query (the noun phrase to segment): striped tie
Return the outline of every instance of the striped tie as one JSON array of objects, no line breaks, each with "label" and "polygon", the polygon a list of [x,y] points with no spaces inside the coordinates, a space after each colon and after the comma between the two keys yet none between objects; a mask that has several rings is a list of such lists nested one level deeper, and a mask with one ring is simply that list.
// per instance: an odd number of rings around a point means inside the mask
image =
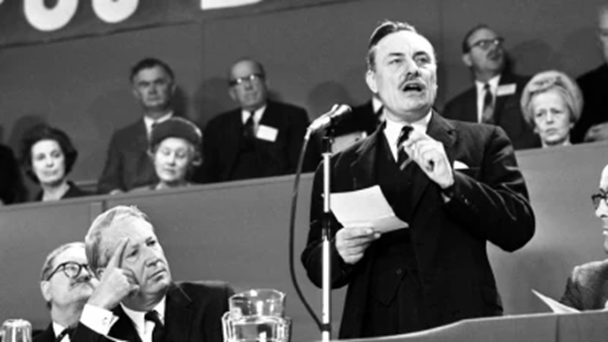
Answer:
[{"label": "striped tie", "polygon": [[397,162],[401,170],[404,170],[405,168],[412,160],[409,156],[405,150],[403,145],[408,139],[410,134],[414,129],[410,126],[405,125],[402,129],[397,140],[398,155]]},{"label": "striped tie", "polygon": [[490,88],[490,86],[487,82],[484,86],[485,95],[484,96],[483,106],[482,119],[482,123],[490,124],[494,124],[493,112],[494,110],[494,100],[493,95]]}]

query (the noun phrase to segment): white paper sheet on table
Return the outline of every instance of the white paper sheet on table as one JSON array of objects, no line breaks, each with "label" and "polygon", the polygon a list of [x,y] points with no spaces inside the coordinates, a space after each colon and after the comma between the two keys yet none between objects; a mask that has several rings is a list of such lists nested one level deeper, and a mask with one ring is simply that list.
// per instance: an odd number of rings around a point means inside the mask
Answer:
[{"label": "white paper sheet on table", "polygon": [[532,292],[538,297],[548,306],[549,306],[554,313],[573,313],[578,312],[580,311],[576,309],[563,304],[533,289],[532,288]]},{"label": "white paper sheet on table", "polygon": [[335,193],[330,194],[330,203],[333,214],[342,225],[346,227],[372,227],[375,231],[382,232],[387,232],[408,227],[409,225],[397,217],[381,191],[380,187],[377,185],[369,188],[349,192]]}]

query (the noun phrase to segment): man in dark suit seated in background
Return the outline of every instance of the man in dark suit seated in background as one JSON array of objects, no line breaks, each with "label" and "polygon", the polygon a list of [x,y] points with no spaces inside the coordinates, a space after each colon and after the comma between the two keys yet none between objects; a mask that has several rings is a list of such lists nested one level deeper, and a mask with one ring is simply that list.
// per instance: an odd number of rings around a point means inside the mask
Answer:
[{"label": "man in dark suit seated in background", "polygon": [[[299,155],[309,121],[306,111],[302,108],[287,104],[269,100],[266,74],[262,64],[252,59],[244,58],[234,63],[229,72],[229,93],[232,99],[239,104],[239,108],[220,114],[209,121],[203,133],[203,159],[202,172],[196,179],[206,183],[275,176],[295,173]],[[310,152],[304,166],[304,172],[313,170],[319,158],[318,153]],[[309,151],[315,151],[314,143]]]},{"label": "man in dark suit seated in background", "polygon": [[[573,268],[572,274],[567,281],[566,289],[561,299],[562,303],[579,310],[598,310],[608,308],[608,259],[590,262]],[[604,237],[603,244],[604,251],[608,254],[608,165],[606,165],[602,171],[599,187],[599,193],[592,195],[596,216],[601,219],[603,224],[602,231]]]},{"label": "man in dark suit seated in background", "polygon": [[[330,217],[332,244],[332,288],[348,287],[339,335],[341,339],[391,335],[427,329],[468,318],[501,315],[503,311],[500,297],[486,250],[487,242],[492,243],[507,251],[514,251],[524,246],[533,236],[535,229],[534,217],[523,177],[517,165],[512,145],[501,127],[447,120],[433,110],[437,87],[435,50],[429,41],[408,24],[388,21],[381,24],[371,36],[368,48],[368,70],[365,78],[371,91],[378,95],[384,105],[385,122],[370,136],[331,158],[332,180],[332,194],[377,186],[400,219],[407,223],[409,227],[382,234],[372,226],[342,226],[334,216]],[[311,199],[310,229],[307,246],[302,254],[302,261],[312,282],[321,287],[323,200],[322,196],[323,174],[320,167],[315,174]]]},{"label": "man in dark suit seated in background", "polygon": [[88,268],[84,242],[74,242],[62,245],[51,252],[47,257],[42,268],[40,285],[42,294],[49,309],[52,322],[47,329],[34,337],[34,342],[69,342],[74,329],[80,318],[83,307],[93,292],[97,281],[93,277]]},{"label": "man in dark suit seated in background", "polygon": [[600,66],[584,74],[576,80],[583,94],[584,104],[580,119],[574,127],[572,131],[572,135],[571,139],[573,143],[586,142],[604,141],[608,140],[608,36],[608,4],[602,4],[598,9],[597,35],[598,43],[602,53],[603,62]]},{"label": "man in dark suit seated in background", "polygon": [[71,342],[107,341],[106,336],[127,341],[157,342],[162,341],[199,342],[223,342],[221,318],[228,309],[228,299],[233,293],[232,289],[224,282],[173,282],[169,266],[162,247],[154,232],[154,228],[146,215],[135,207],[117,206],[99,215],[92,224],[85,238],[87,256],[92,271],[100,281],[83,310],[80,321]]},{"label": "man in dark suit seated in background", "polygon": [[515,149],[524,149],[540,147],[540,141],[538,137],[524,119],[520,106],[520,100],[523,89],[530,78],[521,76],[511,73],[508,67],[508,57],[503,47],[503,38],[499,36],[488,26],[481,24],[470,30],[466,35],[462,43],[463,61],[465,65],[469,67],[475,81],[474,86],[451,100],[447,103],[442,114],[446,118],[463,121],[484,123],[497,125],[503,128],[512,142]]},{"label": "man in dark suit seated in background", "polygon": [[98,184],[98,192],[102,194],[115,194],[128,191],[134,188],[154,184],[159,182],[148,154],[148,140],[153,126],[168,119],[174,115],[171,101],[175,91],[175,78],[170,66],[160,60],[152,58],[145,58],[132,67],[130,77],[133,94],[142,107],[143,118],[126,127],[114,132],[108,149],[106,163]]},{"label": "man in dark suit seated in background", "polygon": [[22,181],[19,165],[12,150],[8,147],[0,144],[0,206],[21,202],[25,200],[27,196],[25,187]]}]

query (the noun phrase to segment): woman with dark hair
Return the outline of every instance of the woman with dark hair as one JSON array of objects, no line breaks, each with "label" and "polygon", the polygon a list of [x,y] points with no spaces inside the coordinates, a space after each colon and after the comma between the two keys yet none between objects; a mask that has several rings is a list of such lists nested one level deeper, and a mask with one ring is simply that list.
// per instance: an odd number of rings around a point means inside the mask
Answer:
[{"label": "woman with dark hair", "polygon": [[22,139],[21,146],[21,151],[22,165],[26,174],[35,182],[39,184],[42,190],[35,198],[36,201],[50,201],[89,195],[80,189],[73,183],[67,180],[67,176],[70,172],[77,158],[78,153],[72,144],[68,136],[62,131],[58,129],[44,125],[40,125],[32,128],[25,133]]}]

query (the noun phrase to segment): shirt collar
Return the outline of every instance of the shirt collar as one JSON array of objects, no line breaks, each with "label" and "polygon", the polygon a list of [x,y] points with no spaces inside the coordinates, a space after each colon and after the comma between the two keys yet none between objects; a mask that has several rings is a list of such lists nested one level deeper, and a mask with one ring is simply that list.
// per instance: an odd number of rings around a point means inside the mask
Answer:
[{"label": "shirt collar", "polygon": [[[138,311],[132,310],[128,308],[121,303],[120,305],[125,313],[131,320],[134,324],[136,328],[139,332],[145,332],[145,315],[147,312],[142,311]],[[161,300],[152,310],[158,311],[157,312],[160,320],[165,324],[165,317],[166,299],[165,295]]]},{"label": "shirt collar", "polygon": [[[267,106],[266,104],[255,111],[253,115],[254,123],[257,125],[261,119],[262,116]],[[247,111],[243,109],[241,111],[242,122],[245,123],[248,119],[251,112],[252,111]]]},{"label": "shirt collar", "polygon": [[170,111],[170,112],[157,119],[153,119],[147,116],[143,117],[147,132],[150,133],[152,129],[152,125],[154,124],[163,122],[169,119],[173,116],[173,111]]},{"label": "shirt collar", "polygon": [[477,80],[475,82],[478,94],[481,94],[485,92],[484,88],[486,83],[488,83],[493,94],[495,94],[499,84],[501,74],[498,74],[486,82],[481,82]]},{"label": "shirt collar", "polygon": [[52,324],[53,330],[55,337],[57,337],[66,329],[63,326],[53,321]]},{"label": "shirt collar", "polygon": [[[385,121],[386,125],[384,129],[384,133],[393,154],[393,156],[397,156],[397,141],[403,127],[408,124],[404,122],[399,122],[391,121],[388,117]],[[427,130],[432,114],[433,110],[430,110],[428,114],[422,118],[414,122],[409,124],[415,130],[426,134]]]}]

